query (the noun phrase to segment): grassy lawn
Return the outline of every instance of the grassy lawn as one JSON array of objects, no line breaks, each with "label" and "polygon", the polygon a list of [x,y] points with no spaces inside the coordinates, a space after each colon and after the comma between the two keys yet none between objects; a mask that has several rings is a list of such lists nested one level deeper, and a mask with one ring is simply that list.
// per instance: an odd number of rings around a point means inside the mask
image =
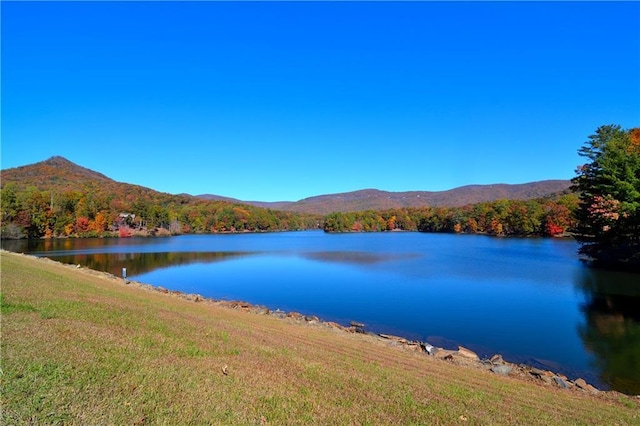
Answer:
[{"label": "grassy lawn", "polygon": [[461,367],[417,353],[395,348],[371,336],[351,334],[320,325],[312,325],[222,307],[208,302],[197,302],[124,283],[118,279],[40,259],[1,252],[1,382],[2,424],[289,424],[444,424],[565,424],[640,425],[640,400],[615,393],[588,394],[577,390],[565,390],[516,378],[499,376],[483,370]]}]

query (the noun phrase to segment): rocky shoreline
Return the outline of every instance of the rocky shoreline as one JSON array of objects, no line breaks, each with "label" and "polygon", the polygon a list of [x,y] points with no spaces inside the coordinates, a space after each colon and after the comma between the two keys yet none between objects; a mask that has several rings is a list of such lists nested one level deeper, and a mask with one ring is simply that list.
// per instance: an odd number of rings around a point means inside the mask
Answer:
[{"label": "rocky shoreline", "polygon": [[79,270],[84,273],[105,278],[123,285],[133,286],[150,291],[153,291],[184,299],[196,303],[204,303],[257,315],[270,315],[281,319],[311,326],[324,327],[341,332],[359,334],[370,337],[378,342],[397,349],[416,352],[440,361],[473,368],[482,369],[494,374],[538,382],[543,385],[595,395],[602,393],[609,394],[620,394],[616,391],[598,389],[581,378],[570,380],[565,375],[523,364],[517,364],[506,361],[498,353],[490,358],[481,358],[474,352],[469,349],[459,346],[457,350],[450,350],[437,347],[426,342],[411,340],[398,336],[388,334],[367,332],[364,324],[353,321],[348,325],[343,325],[330,321],[324,321],[314,315],[303,315],[297,312],[286,312],[278,309],[272,310],[264,306],[254,305],[247,302],[218,300],[204,297],[198,294],[189,294],[118,277],[110,273],[94,270],[77,265],[67,265],[47,258],[18,253],[18,255],[32,257],[42,261],[55,263]]},{"label": "rocky shoreline", "polygon": [[196,302],[205,302],[250,313],[262,315],[270,315],[314,326],[322,326],[344,332],[365,334],[381,341],[392,347],[424,354],[433,358],[458,365],[482,369],[498,375],[516,377],[527,380],[538,381],[543,384],[564,389],[572,389],[593,394],[616,391],[603,391],[591,385],[581,378],[570,380],[565,375],[546,370],[539,369],[525,364],[516,364],[505,361],[501,355],[497,354],[488,359],[482,359],[474,352],[459,345],[457,350],[449,350],[437,347],[426,342],[409,340],[400,336],[378,333],[365,332],[363,323],[352,322],[347,326],[329,321],[322,321],[316,316],[306,316],[296,312],[273,311],[265,307],[252,305],[246,302],[230,301],[219,301],[203,298],[202,296],[172,291],[159,287],[153,288],[154,290],[178,296]]}]

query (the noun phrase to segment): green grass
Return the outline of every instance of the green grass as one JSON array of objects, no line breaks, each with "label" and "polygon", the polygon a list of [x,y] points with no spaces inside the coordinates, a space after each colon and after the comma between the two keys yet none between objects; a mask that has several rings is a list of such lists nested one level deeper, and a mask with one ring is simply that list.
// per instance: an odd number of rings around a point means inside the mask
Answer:
[{"label": "green grass", "polygon": [[10,303],[6,301],[2,293],[0,293],[0,314],[4,315],[8,315],[17,312],[37,312],[36,308],[31,305],[20,303]]},{"label": "green grass", "polygon": [[350,334],[319,326],[313,326],[228,309],[204,302],[196,303],[48,261],[1,252],[2,287],[0,299],[2,310],[1,376],[2,424],[324,424],[607,424],[630,425],[640,424],[639,400],[613,393],[593,396],[508,377],[497,376],[483,370],[456,366],[417,353],[400,350],[369,336]]}]

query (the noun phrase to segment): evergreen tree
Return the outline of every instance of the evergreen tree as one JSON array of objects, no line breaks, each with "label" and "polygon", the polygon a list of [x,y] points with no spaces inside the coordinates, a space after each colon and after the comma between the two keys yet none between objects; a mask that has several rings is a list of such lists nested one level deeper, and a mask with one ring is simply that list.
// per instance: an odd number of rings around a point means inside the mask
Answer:
[{"label": "evergreen tree", "polygon": [[637,129],[624,130],[618,125],[600,126],[579,151],[579,155],[590,160],[584,165],[579,167],[573,181],[574,187],[580,194],[580,205],[577,213],[579,222],[577,237],[582,244],[580,252],[590,257],[595,263],[600,265],[640,269],[640,141]]}]

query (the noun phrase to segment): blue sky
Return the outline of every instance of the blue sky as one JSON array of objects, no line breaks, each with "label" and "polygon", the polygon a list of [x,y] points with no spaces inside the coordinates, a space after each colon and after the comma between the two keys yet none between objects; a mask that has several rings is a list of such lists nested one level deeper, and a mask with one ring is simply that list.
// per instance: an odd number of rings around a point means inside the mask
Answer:
[{"label": "blue sky", "polygon": [[135,2],[1,2],[2,59],[1,164],[3,169],[39,162],[56,154],[115,179],[171,193],[216,194],[245,200],[292,201],[316,195],[372,188],[392,191],[443,190],[469,184],[518,183],[548,179],[570,179],[581,159],[576,152],[600,124],[619,124],[625,128],[640,126],[640,2]]}]

